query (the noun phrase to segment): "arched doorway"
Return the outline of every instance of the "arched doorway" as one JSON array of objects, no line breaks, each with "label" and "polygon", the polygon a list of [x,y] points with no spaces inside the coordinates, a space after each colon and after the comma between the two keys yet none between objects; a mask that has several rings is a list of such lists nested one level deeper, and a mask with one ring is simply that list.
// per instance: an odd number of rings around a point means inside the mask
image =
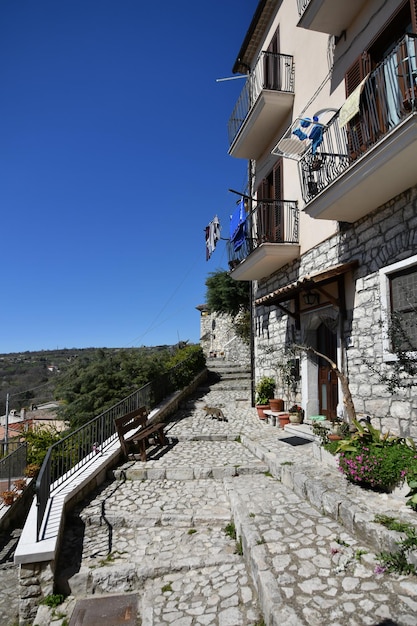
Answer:
[{"label": "arched doorway", "polygon": [[[338,382],[337,377],[327,361],[320,357],[318,363],[318,379],[319,413],[330,420],[334,420],[337,416],[338,392]],[[322,323],[317,327],[317,351],[330,358],[333,362],[337,363],[337,336],[326,324]]]}]

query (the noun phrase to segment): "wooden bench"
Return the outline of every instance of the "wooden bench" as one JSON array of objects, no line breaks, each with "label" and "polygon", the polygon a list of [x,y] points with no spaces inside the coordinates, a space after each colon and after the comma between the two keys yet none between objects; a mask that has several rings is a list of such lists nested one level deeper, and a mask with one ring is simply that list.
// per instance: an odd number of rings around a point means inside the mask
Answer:
[{"label": "wooden bench", "polygon": [[164,431],[164,424],[160,422],[158,423],[150,423],[148,419],[148,412],[146,407],[141,407],[121,417],[115,419],[115,424],[122,450],[126,458],[129,458],[129,454],[135,453],[138,448],[141,461],[146,461],[146,447],[150,437],[154,436],[162,446],[168,444]]}]

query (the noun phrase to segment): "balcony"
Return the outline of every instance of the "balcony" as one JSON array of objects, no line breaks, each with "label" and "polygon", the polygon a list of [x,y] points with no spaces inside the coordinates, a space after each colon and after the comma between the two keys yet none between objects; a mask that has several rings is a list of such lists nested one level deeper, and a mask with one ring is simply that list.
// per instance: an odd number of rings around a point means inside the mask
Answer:
[{"label": "balcony", "polygon": [[303,28],[328,34],[338,36],[348,28],[365,3],[363,0],[297,0],[298,11],[300,18],[297,26]]},{"label": "balcony", "polygon": [[292,108],[294,96],[294,65],[292,56],[262,51],[253,70],[248,76],[228,123],[229,149],[229,154],[237,158],[256,159],[266,148],[274,133],[282,123]]},{"label": "balcony", "polygon": [[236,280],[258,280],[268,276],[299,256],[299,210],[296,201],[284,201],[264,200],[259,202],[246,219],[243,225],[244,236],[240,246],[231,239],[228,243],[228,259],[232,278]]},{"label": "balcony", "polygon": [[353,116],[348,117],[348,121],[342,120],[346,111],[343,106],[323,128],[322,141],[314,151],[311,145],[299,156],[299,171],[303,198],[306,204],[304,211],[314,218],[353,222],[363,217],[398,194],[417,183],[417,74],[415,37],[410,35],[405,37],[394,50],[367,78],[361,86],[362,92]]}]

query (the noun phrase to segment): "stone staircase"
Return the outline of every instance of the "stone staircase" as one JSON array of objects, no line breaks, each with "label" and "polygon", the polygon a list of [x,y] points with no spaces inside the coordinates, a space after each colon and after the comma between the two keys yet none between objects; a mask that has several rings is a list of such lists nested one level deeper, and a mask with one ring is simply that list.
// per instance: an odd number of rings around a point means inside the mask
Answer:
[{"label": "stone staircase", "polygon": [[251,386],[251,370],[249,364],[238,364],[234,362],[215,358],[207,359],[207,367],[209,371],[209,375],[208,380],[209,384],[216,384],[216,388],[218,392],[225,391],[239,391],[242,398],[250,402]]}]

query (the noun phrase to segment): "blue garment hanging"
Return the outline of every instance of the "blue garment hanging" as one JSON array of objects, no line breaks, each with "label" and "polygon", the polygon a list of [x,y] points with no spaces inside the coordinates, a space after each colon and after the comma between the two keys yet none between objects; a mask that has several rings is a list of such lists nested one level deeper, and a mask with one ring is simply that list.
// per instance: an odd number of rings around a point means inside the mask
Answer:
[{"label": "blue garment hanging", "polygon": [[230,238],[233,245],[235,252],[243,245],[246,237],[246,215],[245,208],[244,199],[242,198],[231,216],[230,227]]}]

